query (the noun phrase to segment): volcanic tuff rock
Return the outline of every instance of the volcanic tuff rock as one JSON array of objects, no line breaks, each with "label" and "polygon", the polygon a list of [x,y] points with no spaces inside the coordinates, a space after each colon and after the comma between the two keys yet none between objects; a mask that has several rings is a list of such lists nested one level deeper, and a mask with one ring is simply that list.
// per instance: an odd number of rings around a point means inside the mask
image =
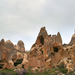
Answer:
[{"label": "volcanic tuff rock", "polygon": [[45,69],[46,68],[50,68],[57,65],[59,62],[60,61],[62,60],[66,66],[66,67],[68,70],[68,72],[72,71],[74,69],[75,65],[74,52],[75,54],[74,49],[75,51],[75,44],[74,46],[75,42],[74,40],[75,36],[75,33],[72,37],[72,39],[70,43],[71,44],[73,45],[71,46],[68,45],[64,46],[62,44],[62,39],[60,34],[58,31],[57,35],[48,35],[46,30],[45,27],[42,27],[39,33],[35,43],[33,44],[29,52],[29,59],[28,57],[29,62],[29,66],[33,67],[33,68],[37,67]]},{"label": "volcanic tuff rock", "polygon": [[19,40],[16,46],[15,47],[16,49],[22,52],[25,52],[25,49],[23,41]]},{"label": "volcanic tuff rock", "polygon": [[63,52],[62,41],[60,33],[58,31],[57,35],[52,35],[52,38],[51,35],[48,35],[46,30],[45,27],[42,27],[36,40],[36,41],[31,48],[29,55],[29,66],[34,67],[38,67],[42,68],[40,67],[47,68],[51,68],[54,64],[58,63],[58,62],[61,58],[62,56],[63,58]]},{"label": "volcanic tuff rock", "polygon": [[66,45],[65,43],[63,46],[62,41],[62,39],[60,34],[58,31],[57,35],[48,35],[47,31],[46,31],[45,27],[42,27],[40,30],[40,31],[35,42],[32,46],[29,52],[26,52],[25,49],[24,44],[21,40],[19,41],[18,41],[17,45],[13,46],[15,45],[9,40],[5,42],[3,38],[0,42],[0,68],[6,69],[4,68],[11,69],[15,67],[16,69],[23,68],[28,69],[28,67],[32,67],[32,70],[35,71],[35,70],[44,71],[45,68],[52,68],[54,66],[61,65],[63,62],[65,66],[68,70],[68,72],[73,71],[75,67],[75,34],[73,35],[71,40],[69,44]]},{"label": "volcanic tuff rock", "polygon": [[75,45],[75,35],[74,33],[69,44],[71,47],[74,43]]},{"label": "volcanic tuff rock", "polygon": [[[14,67],[14,63],[12,59],[17,58],[16,60],[20,59],[20,58],[18,58],[18,56],[16,55],[17,54],[18,50],[15,48],[15,45],[10,40],[8,40],[5,42],[4,39],[3,39],[0,41],[0,61],[1,63],[0,63],[0,67],[3,68],[4,70],[5,68],[10,69]],[[20,46],[22,48],[23,47],[24,48],[24,45],[22,41],[22,46]],[[24,51],[24,52],[26,52]],[[22,54],[20,53],[22,55]],[[21,52],[21,51],[20,51]],[[23,58],[23,57],[22,57]],[[10,65],[11,64],[11,65]]]}]

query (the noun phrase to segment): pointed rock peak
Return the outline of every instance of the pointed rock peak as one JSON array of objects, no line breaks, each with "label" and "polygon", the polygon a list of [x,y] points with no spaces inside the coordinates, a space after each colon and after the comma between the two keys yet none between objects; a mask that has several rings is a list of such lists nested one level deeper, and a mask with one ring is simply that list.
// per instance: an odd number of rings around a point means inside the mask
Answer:
[{"label": "pointed rock peak", "polygon": [[9,40],[5,41],[8,42],[12,42]]},{"label": "pointed rock peak", "polygon": [[75,34],[73,34],[71,38],[71,40],[69,44],[71,47],[74,43],[75,45]]},{"label": "pointed rock peak", "polygon": [[19,40],[17,44],[20,46],[22,46],[20,45],[24,46],[24,44],[22,40]]},{"label": "pointed rock peak", "polygon": [[1,41],[1,45],[2,43],[4,46],[5,40],[3,38]]},{"label": "pointed rock peak", "polygon": [[56,42],[57,41],[62,44],[62,39],[59,31],[57,34]]},{"label": "pointed rock peak", "polygon": [[4,43],[8,43],[13,44],[10,40],[8,40]]},{"label": "pointed rock peak", "polygon": [[3,43],[6,41],[3,39],[0,41]]},{"label": "pointed rock peak", "polygon": [[8,39],[5,43],[5,47],[11,50],[12,49],[14,48],[14,44],[9,40]]},{"label": "pointed rock peak", "polygon": [[45,28],[46,27],[43,27],[40,29],[39,36],[41,35],[45,37],[46,36],[48,36],[47,32]]},{"label": "pointed rock peak", "polygon": [[18,43],[23,43],[24,44],[22,40],[19,40]]},{"label": "pointed rock peak", "polygon": [[16,48],[20,51],[25,52],[25,48],[24,44],[22,40],[19,40],[17,44],[18,48]]},{"label": "pointed rock peak", "polygon": [[61,38],[61,35],[59,31],[57,34],[58,35],[56,36]]},{"label": "pointed rock peak", "polygon": [[75,37],[75,34],[73,34],[72,37]]},{"label": "pointed rock peak", "polygon": [[45,32],[46,31],[45,27],[42,27],[40,31],[41,32]]},{"label": "pointed rock peak", "polygon": [[60,35],[60,32],[58,32],[57,35]]},{"label": "pointed rock peak", "polygon": [[20,42],[24,42],[21,40],[17,41]]}]

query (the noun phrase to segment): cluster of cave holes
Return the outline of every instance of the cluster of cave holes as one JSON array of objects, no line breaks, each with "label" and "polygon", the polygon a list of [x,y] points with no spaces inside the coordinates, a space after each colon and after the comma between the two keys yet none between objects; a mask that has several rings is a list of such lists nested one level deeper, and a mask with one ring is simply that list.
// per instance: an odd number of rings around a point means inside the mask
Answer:
[{"label": "cluster of cave holes", "polygon": [[43,51],[40,52],[43,54]]}]

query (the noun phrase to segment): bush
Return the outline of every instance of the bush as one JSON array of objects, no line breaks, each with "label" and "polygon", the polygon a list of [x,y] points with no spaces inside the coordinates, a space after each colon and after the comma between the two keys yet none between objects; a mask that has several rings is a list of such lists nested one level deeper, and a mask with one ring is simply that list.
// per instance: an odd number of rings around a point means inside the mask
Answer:
[{"label": "bush", "polygon": [[61,72],[65,74],[69,71],[68,70],[63,68],[59,70]]},{"label": "bush", "polygon": [[58,66],[57,66],[59,71],[65,74],[69,71],[66,69],[65,70],[64,64],[65,63],[62,64]]}]

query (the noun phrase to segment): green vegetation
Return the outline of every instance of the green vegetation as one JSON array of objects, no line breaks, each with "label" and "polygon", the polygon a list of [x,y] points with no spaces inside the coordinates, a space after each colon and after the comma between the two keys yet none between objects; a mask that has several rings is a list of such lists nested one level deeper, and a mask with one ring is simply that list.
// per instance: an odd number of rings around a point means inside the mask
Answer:
[{"label": "green vegetation", "polygon": [[60,64],[62,65],[58,66],[58,70],[62,73],[65,74],[69,71],[64,67],[64,64]]},{"label": "green vegetation", "polygon": [[75,74],[75,70],[68,73],[67,74],[68,70],[64,68],[64,64],[61,65],[56,67],[54,67],[50,69],[48,69],[48,68],[44,70],[44,72],[41,71],[40,73],[38,70],[34,72],[30,70],[32,69],[31,68],[30,66],[28,70],[23,69],[20,71],[15,71],[15,72],[12,70],[6,70],[8,69],[4,70],[0,70],[0,75],[56,75],[62,73],[66,75],[75,75],[74,72]]},{"label": "green vegetation", "polygon": [[14,70],[9,70],[5,69],[7,70],[0,70],[0,75],[16,75],[16,72],[12,71]]}]

